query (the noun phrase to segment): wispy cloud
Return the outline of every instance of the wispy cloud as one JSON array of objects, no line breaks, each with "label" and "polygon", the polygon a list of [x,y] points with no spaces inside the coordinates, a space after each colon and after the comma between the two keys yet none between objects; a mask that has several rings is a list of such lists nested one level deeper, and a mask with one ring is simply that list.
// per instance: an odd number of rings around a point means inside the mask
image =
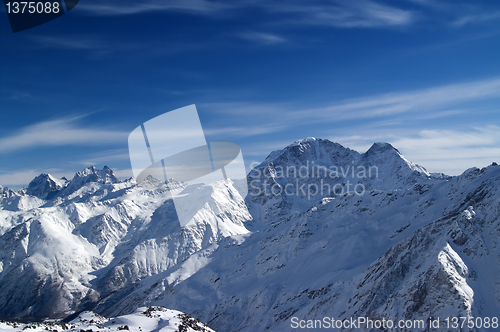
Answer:
[{"label": "wispy cloud", "polygon": [[500,97],[500,79],[493,79],[459,84],[454,84],[407,92],[394,93],[350,100],[326,108],[325,110],[331,113],[344,118],[369,118],[392,115],[402,113],[416,111],[422,112],[431,110],[435,111],[447,106],[454,105],[458,103],[477,100]]},{"label": "wispy cloud", "polygon": [[[230,14],[236,17],[241,9],[256,8],[267,14],[279,14],[282,23],[318,25],[347,28],[362,27],[375,27],[408,25],[414,21],[414,15],[411,11],[398,8],[370,0],[345,1],[335,0],[326,2],[317,0],[304,1],[292,0],[283,1],[245,0],[235,0],[230,2],[213,0],[149,0],[138,2],[113,0],[105,3],[96,1],[83,3],[77,7],[84,13],[101,16],[128,15],[140,14],[147,12],[177,11],[197,15],[226,16]],[[275,17],[272,22],[277,22]]]},{"label": "wispy cloud", "polygon": [[484,12],[479,14],[471,15],[466,15],[459,18],[452,22],[452,25],[459,27],[462,27],[469,24],[475,24],[482,23],[490,21],[499,20],[500,18],[500,11],[494,11],[492,12]]},{"label": "wispy cloud", "polygon": [[491,125],[493,126],[477,127],[467,131],[445,130],[422,130],[415,136],[411,137],[401,137],[394,140],[393,144],[406,154],[410,158],[432,171],[453,175],[458,175],[470,167],[483,167],[489,165],[494,161],[499,162],[500,158],[500,127]]},{"label": "wispy cloud", "polygon": [[[26,35],[33,43],[33,47],[37,49],[56,49],[73,51],[78,52],[85,52],[93,58],[98,58],[120,54],[121,57],[139,57],[143,59],[146,57],[157,57],[179,53],[196,51],[216,47],[209,41],[204,41],[193,43],[188,41],[172,42],[165,43],[165,40],[136,40],[132,41],[123,39],[118,39],[114,36],[108,36],[104,35],[94,36],[87,34],[67,36],[69,35],[42,36],[40,35]],[[145,54],[145,49],[151,50]],[[180,69],[175,69],[180,72]]]},{"label": "wispy cloud", "polygon": [[226,137],[228,136],[234,138],[248,137],[266,134],[272,133],[276,133],[287,129],[287,125],[283,124],[275,123],[270,124],[256,124],[249,126],[231,126],[214,128],[204,129],[205,135]]},{"label": "wispy cloud", "polygon": [[274,141],[268,141],[264,142],[252,143],[246,145],[243,151],[245,156],[260,156],[263,154],[268,154],[276,150],[282,149],[293,142],[289,140],[276,140]]},{"label": "wispy cloud", "polygon": [[143,42],[137,42],[133,43],[107,38],[102,36],[80,35],[74,35],[70,36],[62,35],[49,36],[33,35],[27,35],[33,41],[34,41],[38,48],[57,49],[79,51],[86,51],[92,54],[102,55],[127,52],[128,55],[132,51],[138,51],[145,48],[151,48],[152,45],[147,45]]},{"label": "wispy cloud", "polygon": [[[378,3],[370,0],[348,1],[342,1],[338,0],[329,2],[320,2],[316,1],[310,2],[293,1],[281,2],[267,2],[262,4],[269,11],[295,15],[294,24],[322,25],[327,26],[347,28],[362,28],[392,26],[401,26],[411,24],[415,19],[414,14],[410,11]],[[291,23],[288,19],[286,22]]]},{"label": "wispy cloud", "polygon": [[257,14],[270,14],[275,16],[268,17],[262,15],[263,22],[286,25],[317,25],[344,28],[371,28],[408,26],[422,19],[438,21],[458,27],[476,23],[482,23],[500,19],[500,15],[498,10],[483,2],[469,3],[459,3],[447,0],[432,1],[424,0],[408,0],[397,5],[378,0],[358,0],[354,1],[336,0],[325,1],[317,0],[277,0],[273,1],[257,0],[235,0],[231,1],[215,0],[145,0],[140,2],[128,0],[112,0],[104,2],[97,0],[90,0],[78,5],[79,11],[85,14],[100,16],[134,15],[150,12],[158,13],[171,11],[182,12],[188,14],[227,18],[232,17],[236,18],[243,9],[258,9]]},{"label": "wispy cloud", "polygon": [[456,27],[463,27],[467,25],[484,23],[500,19],[500,12],[497,6],[493,5],[487,1],[464,2],[449,0],[406,0],[420,6],[421,12],[427,20],[432,20]]},{"label": "wispy cloud", "polygon": [[[255,103],[232,103],[202,104],[203,108],[216,112],[230,114],[231,125],[223,121],[209,127],[211,134],[224,133],[236,137],[262,135],[308,124],[324,124],[365,119],[378,119],[377,126],[380,121],[390,121],[389,125],[415,120],[429,120],[450,117],[468,112],[463,109],[465,103],[500,98],[500,78],[440,86],[418,90],[397,92],[336,101],[329,104],[311,107],[302,105],[298,102],[261,104]],[[241,128],[250,128],[246,132]],[[482,110],[475,109],[475,113]],[[461,109],[456,108],[461,105]]]},{"label": "wispy cloud", "polygon": [[[64,177],[69,180],[73,178],[76,172],[76,171],[83,170],[83,166],[80,169],[72,170],[54,169],[56,168],[46,169],[26,169],[17,171],[13,171],[5,172],[0,171],[0,185],[4,187],[8,187],[12,189],[17,190],[27,186],[34,178],[43,173],[49,174],[58,179]],[[122,180],[127,179],[133,176],[132,169],[124,169],[112,168],[113,172],[117,178]]]},{"label": "wispy cloud", "polygon": [[106,43],[102,42],[102,41],[95,38],[89,37],[80,36],[76,37],[74,36],[70,37],[56,36],[32,36],[32,39],[38,43],[42,46],[46,47],[66,49],[83,50],[99,50],[107,48]]},{"label": "wispy cloud", "polygon": [[133,173],[131,169],[122,169],[112,168],[112,170],[115,176],[119,179],[124,180],[122,179],[127,179],[133,177]]},{"label": "wispy cloud", "polygon": [[89,127],[79,126],[78,121],[81,117],[73,117],[47,121],[28,126],[9,136],[4,137],[0,137],[0,153],[29,148],[45,146],[91,145],[126,141],[127,137],[129,133],[107,128]]},{"label": "wispy cloud", "polygon": [[[483,146],[497,146],[500,150],[500,127],[493,125],[483,127],[477,127],[472,130],[467,132],[447,130],[424,130],[420,131],[417,138],[402,138],[398,140],[399,144],[411,149],[415,149],[422,145],[428,148],[444,150],[454,149],[458,147],[463,148],[475,148]],[[467,155],[463,155],[462,157],[467,157]]]},{"label": "wispy cloud", "polygon": [[[365,153],[374,142],[389,142],[403,154],[407,159],[424,167],[431,172],[444,173],[450,175],[460,175],[467,169],[473,167],[484,167],[489,165],[493,162],[500,162],[500,127],[495,125],[474,127],[463,130],[423,130],[407,128],[394,128],[388,131],[382,131],[360,128],[343,131],[348,135],[327,136],[322,136],[361,153]],[[251,162],[259,162],[273,150],[281,149],[290,144],[294,140],[279,140],[249,144],[243,147],[242,151],[249,167]],[[351,132],[357,133],[349,136]]]},{"label": "wispy cloud", "polygon": [[37,169],[28,169],[24,170],[4,172],[0,172],[0,185],[5,187],[9,187],[16,190],[27,186],[34,178],[42,173],[48,173],[55,177],[59,179],[63,177],[70,179],[74,176],[75,172],[66,172],[60,169],[39,170]]},{"label": "wispy cloud", "polygon": [[246,32],[244,33],[238,34],[239,37],[250,41],[265,45],[269,45],[286,43],[287,41],[288,40],[275,34],[258,32]]},{"label": "wispy cloud", "polygon": [[87,156],[83,156],[82,159],[69,162],[72,164],[88,166],[97,165],[105,165],[109,166],[111,165],[115,165],[119,162],[131,160],[130,159],[129,153],[127,149],[113,149],[111,150],[106,150],[97,152]]},{"label": "wispy cloud", "polygon": [[16,92],[10,95],[9,99],[18,101],[21,100],[28,100],[33,99],[33,96],[31,94],[24,92]]},{"label": "wispy cloud", "polygon": [[196,14],[211,14],[232,7],[230,5],[215,1],[201,0],[148,0],[144,1],[107,1],[103,3],[100,1],[88,2],[80,4],[78,8],[83,11],[89,14],[100,16],[133,15],[149,12],[172,11],[181,11]]},{"label": "wispy cloud", "polygon": [[[330,139],[360,152],[366,151],[375,141],[386,141],[392,143],[410,159],[434,172],[442,172],[452,175],[460,174],[466,169],[473,166],[485,166],[500,159],[500,126],[490,126],[491,122],[488,118],[488,112],[493,112],[488,105],[482,109],[481,102],[500,99],[500,78],[439,86],[423,89],[397,92],[337,101],[328,105],[309,107],[296,102],[284,103],[225,103],[201,105],[200,109],[208,109],[228,116],[219,117],[226,120],[210,124],[208,134],[224,136],[227,140],[247,136],[259,137],[260,144],[250,144],[242,146],[243,153],[261,161],[272,149],[285,146],[290,143],[303,133]],[[458,117],[470,118],[470,114],[477,114],[474,127],[462,126],[461,130],[448,130]],[[467,109],[472,103],[474,110]]]},{"label": "wispy cloud", "polygon": [[432,172],[439,172],[451,175],[459,175],[469,168],[474,167],[483,167],[500,160],[500,127],[493,125],[469,128],[465,130],[422,130],[394,129],[387,133],[383,133],[375,131],[359,135],[335,136],[328,138],[360,152],[364,152],[375,142],[380,141],[389,142],[401,152],[410,160],[423,166]]},{"label": "wispy cloud", "polygon": [[30,91],[22,90],[6,86],[8,85],[4,83],[5,87],[0,88],[0,100],[5,100],[19,102],[28,101],[32,101],[36,98],[35,97]]}]

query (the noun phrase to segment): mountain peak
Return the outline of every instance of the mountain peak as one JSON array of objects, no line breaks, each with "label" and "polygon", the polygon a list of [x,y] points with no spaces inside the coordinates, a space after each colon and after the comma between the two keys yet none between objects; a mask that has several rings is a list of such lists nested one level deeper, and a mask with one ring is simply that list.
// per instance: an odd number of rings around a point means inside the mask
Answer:
[{"label": "mountain peak", "polygon": [[77,171],[72,181],[72,182],[79,178],[84,178],[86,179],[85,183],[90,182],[96,182],[102,179],[106,183],[115,183],[119,181],[115,176],[113,172],[108,166],[104,166],[102,170],[97,169],[95,166],[90,166],[81,171]]},{"label": "mountain peak", "polygon": [[297,141],[287,146],[283,149],[272,152],[266,159],[263,164],[264,165],[271,163],[288,165],[286,164],[303,164],[309,161],[327,165],[337,164],[340,165],[350,163],[354,160],[359,158],[360,154],[355,151],[345,147],[338,143],[325,139],[318,139],[313,137],[309,137]]},{"label": "mountain peak", "polygon": [[[27,188],[17,192],[22,195],[24,194],[37,197],[44,200],[49,200],[53,198],[61,192],[63,195],[67,195],[79,189],[88,183],[95,182],[99,182],[104,184],[121,182],[116,177],[113,172],[108,166],[104,166],[103,169],[99,169],[94,166],[89,166],[83,170],[76,172],[74,176],[70,181],[64,177],[58,179],[49,174],[43,173],[34,178],[29,184]],[[5,191],[0,186],[0,192]]]},{"label": "mountain peak", "polygon": [[401,155],[401,153],[389,143],[385,142],[376,142],[372,144],[372,145],[366,153],[366,154],[379,153],[389,151],[393,151],[400,155]]},{"label": "mountain peak", "polygon": [[84,186],[89,183],[95,182],[99,182],[104,184],[113,183],[118,183],[119,181],[115,176],[112,170],[108,167],[104,166],[102,170],[98,169],[94,166],[90,166],[82,171],[77,172],[73,178],[65,188],[65,194],[70,194],[78,190]]},{"label": "mountain peak", "polygon": [[82,177],[87,176],[92,174],[96,174],[98,173],[98,169],[94,166],[93,165],[86,168],[82,171],[78,171],[75,173],[75,177]]},{"label": "mountain peak", "polygon": [[384,142],[375,142],[362,157],[364,162],[378,166],[380,168],[386,166],[388,167],[387,174],[395,174],[405,170],[407,170],[412,173],[415,172],[422,174],[426,176],[430,176],[430,173],[423,167],[412,162],[407,159],[394,147],[390,143]]},{"label": "mountain peak", "polygon": [[26,192],[28,195],[35,196],[42,199],[48,199],[54,196],[57,192],[63,188],[64,184],[60,181],[56,179],[49,174],[42,173],[31,181],[29,184]]},{"label": "mountain peak", "polygon": [[289,145],[298,145],[311,142],[316,142],[317,140],[316,138],[312,137],[308,137],[303,139],[298,140],[291,144]]}]

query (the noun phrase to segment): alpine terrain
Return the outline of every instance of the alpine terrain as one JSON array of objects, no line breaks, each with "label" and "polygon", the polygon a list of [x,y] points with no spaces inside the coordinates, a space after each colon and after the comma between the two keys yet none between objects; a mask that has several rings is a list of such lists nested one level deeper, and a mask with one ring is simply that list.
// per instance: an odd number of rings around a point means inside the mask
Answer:
[{"label": "alpine terrain", "polygon": [[[359,153],[328,140],[307,138],[272,153],[244,179],[190,186],[172,179],[166,184],[150,177],[139,183],[132,179],[118,181],[110,168],[89,167],[68,180],[41,173],[24,189],[17,191],[0,187],[0,318],[11,322],[0,326],[11,329],[29,326],[44,329],[32,322],[63,320],[68,328],[87,330],[90,320],[108,330],[124,326],[141,331],[209,330],[201,324],[179,327],[183,318],[186,322],[195,317],[215,331],[291,331],[333,329],[352,331],[489,331],[498,329],[500,309],[500,167],[494,163],[488,167],[469,169],[459,176],[430,173],[424,168],[409,161],[388,143],[375,143],[366,153]],[[179,225],[172,196],[193,218],[184,228]],[[248,195],[241,197],[242,180],[248,183]]]}]

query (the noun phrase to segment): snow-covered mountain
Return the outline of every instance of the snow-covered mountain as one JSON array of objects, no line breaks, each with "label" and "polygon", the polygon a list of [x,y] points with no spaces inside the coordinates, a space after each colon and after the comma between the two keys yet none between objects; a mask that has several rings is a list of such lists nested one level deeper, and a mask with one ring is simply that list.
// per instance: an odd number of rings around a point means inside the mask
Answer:
[{"label": "snow-covered mountain", "polygon": [[[248,175],[249,194],[244,201],[238,191],[238,182],[221,182],[203,186],[188,186],[174,181],[162,185],[149,178],[137,185],[134,180],[117,181],[109,167],[99,171],[92,167],[76,174],[72,180],[58,180],[43,174],[34,179],[27,189],[15,191],[0,187],[0,317],[14,319],[62,318],[90,309],[109,318],[132,313],[139,307],[159,305],[189,313],[219,331],[291,331],[300,323],[325,318],[346,319],[368,317],[373,320],[417,320],[440,316],[442,324],[445,317],[498,317],[500,310],[500,167],[495,164],[481,169],[473,168],[456,177],[428,173],[423,167],[413,164],[388,143],[376,143],[363,155],[327,140],[307,138],[274,152]],[[173,194],[184,201],[183,208],[192,209],[193,221],[181,229],[171,198]],[[201,194],[210,198],[203,204],[196,198]],[[448,327],[441,325],[440,331],[449,331]]]}]

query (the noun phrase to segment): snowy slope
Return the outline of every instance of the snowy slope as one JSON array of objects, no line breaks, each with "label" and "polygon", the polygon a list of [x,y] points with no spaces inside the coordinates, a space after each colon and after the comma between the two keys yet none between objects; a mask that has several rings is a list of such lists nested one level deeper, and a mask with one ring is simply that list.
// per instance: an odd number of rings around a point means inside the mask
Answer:
[{"label": "snowy slope", "polygon": [[[213,246],[221,237],[248,232],[242,223],[250,218],[242,199],[230,184],[221,183],[193,188],[185,188],[189,195],[185,194],[180,185],[181,202],[202,191],[209,194],[211,200],[204,206],[198,206],[193,214],[193,220],[188,227],[180,228],[167,185],[151,188],[142,184],[136,185],[133,180],[119,182],[106,166],[102,171],[91,167],[79,173],[63,187],[53,187],[53,178],[47,175],[41,175],[31,182],[27,191],[13,192],[5,189],[0,202],[3,208],[0,213],[0,305],[2,317],[34,319],[47,318],[63,318],[77,311],[93,308],[98,301],[112,293],[125,292],[143,278],[171,269],[200,250]],[[37,193],[36,197],[26,192]]]},{"label": "snowy slope", "polygon": [[[261,223],[248,225],[254,232],[242,242],[238,239],[228,239],[214,252],[212,262],[189,279],[173,288],[164,280],[156,279],[157,286],[153,289],[138,289],[130,296],[122,299],[116,309],[120,311],[141,303],[167,304],[184,309],[209,322],[215,329],[241,331],[266,330],[289,331],[291,316],[318,320],[327,315],[343,318],[353,315],[384,313],[395,317],[427,318],[434,314],[493,315],[499,312],[498,273],[490,264],[498,260],[500,256],[494,239],[485,258],[466,256],[474,248],[475,238],[459,248],[453,241],[452,222],[459,215],[475,208],[489,214],[490,222],[489,227],[479,227],[476,232],[487,234],[498,231],[498,190],[500,167],[491,166],[482,170],[470,170],[460,177],[432,177],[422,168],[408,162],[393,148],[387,145],[377,155],[367,154],[358,156],[330,142],[308,140],[288,147],[280,153],[274,153],[260,166],[276,168],[283,163],[298,162],[303,165],[305,161],[326,162],[321,151],[348,156],[344,164],[376,162],[379,167],[379,178],[362,178],[368,191],[363,195],[344,195],[307,200],[300,196],[247,196],[253,216]],[[450,223],[428,241],[436,241],[435,247],[418,246],[409,249],[409,239],[431,232],[425,226],[439,224],[444,217]],[[463,266],[464,262],[483,267],[482,281],[471,280],[471,275],[454,266]],[[408,256],[416,258],[398,267],[400,256],[391,255],[392,262],[388,263],[387,251],[400,252],[412,249]],[[427,306],[412,303],[410,299],[422,282],[430,291],[421,295]],[[282,186],[294,179],[267,177],[259,183],[279,182]],[[470,287],[476,287],[474,305],[466,295],[452,296],[455,288],[459,294],[470,294]],[[405,297],[409,299],[391,303],[391,311],[386,310],[392,297]],[[386,283],[383,292],[370,295],[368,290],[376,290]],[[384,265],[384,273],[375,277],[373,271]],[[301,150],[315,150],[301,160]],[[420,266],[420,262],[430,260],[433,264]],[[398,269],[409,269],[412,273],[399,273]],[[368,276],[373,276],[370,282],[360,283]],[[443,311],[436,303],[436,299],[441,299]],[[355,291],[363,286],[367,294]],[[440,279],[444,286],[434,285]],[[348,303],[356,303],[356,307],[350,308]],[[334,179],[343,183],[346,178]],[[428,279],[421,280],[421,273]],[[308,178],[308,182],[319,180]]]},{"label": "snowy slope", "polygon": [[[498,245],[500,232],[500,167],[494,165],[481,169],[471,169],[456,177],[428,173],[424,168],[409,161],[388,143],[376,143],[363,155],[327,140],[307,138],[274,152],[248,175],[249,193],[245,202],[236,189],[238,184],[222,182],[206,186],[186,186],[178,182],[162,185],[150,178],[139,184],[132,180],[118,181],[109,169],[88,168],[70,181],[57,181],[49,175],[38,176],[26,190],[17,192],[0,188],[0,312],[2,317],[31,319],[62,318],[82,310],[92,310],[109,317],[131,314],[139,307],[159,305],[189,313],[221,331],[290,331],[292,318],[306,319],[365,317],[393,319],[424,319],[449,316],[492,317],[500,312],[500,250]],[[170,195],[176,195],[180,203],[192,216],[192,221],[183,229],[179,225]],[[197,197],[206,194],[211,198],[201,205]]]}]

